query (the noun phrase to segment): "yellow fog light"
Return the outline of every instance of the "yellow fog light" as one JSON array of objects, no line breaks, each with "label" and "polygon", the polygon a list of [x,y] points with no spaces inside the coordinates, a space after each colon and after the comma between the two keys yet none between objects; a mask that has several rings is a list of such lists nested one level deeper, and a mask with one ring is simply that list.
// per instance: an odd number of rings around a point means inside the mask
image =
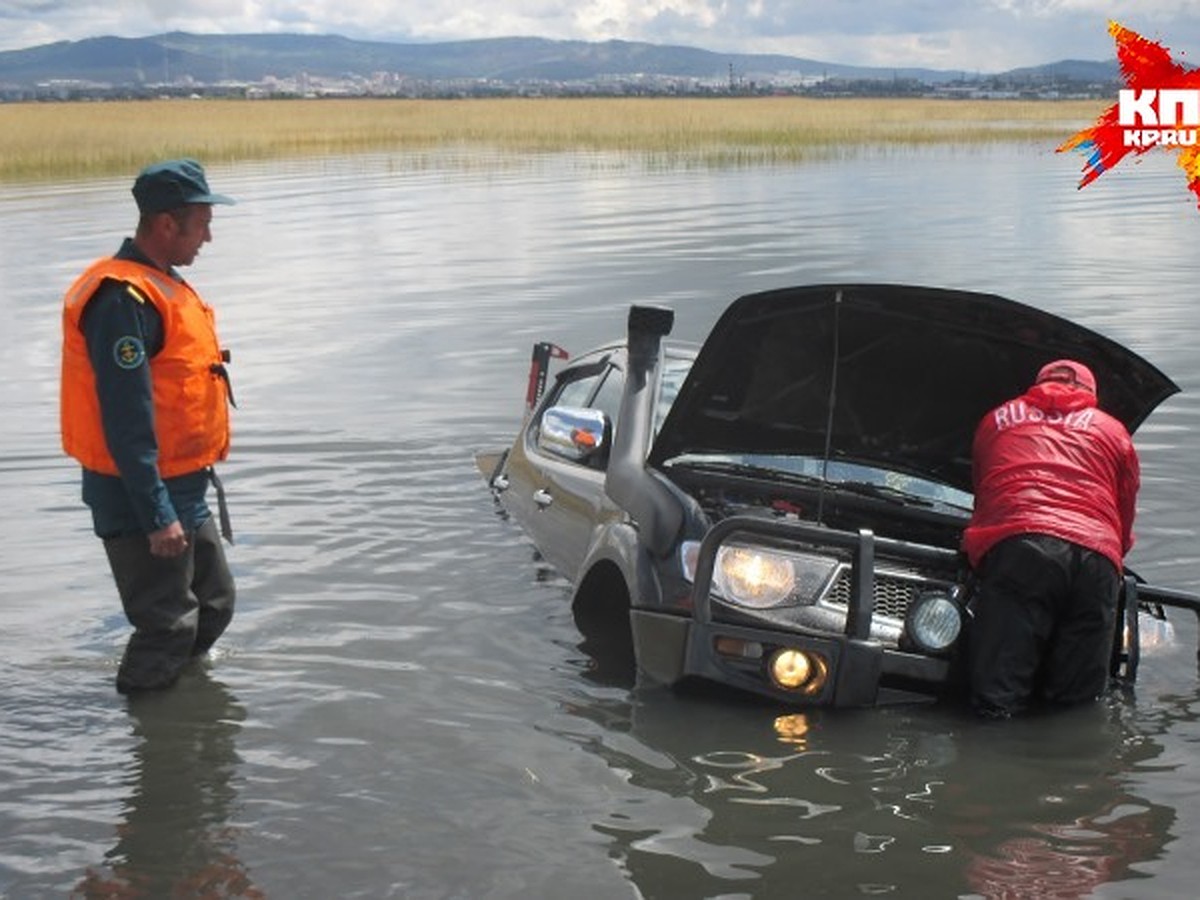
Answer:
[{"label": "yellow fog light", "polygon": [[800,691],[809,695],[817,693],[822,689],[827,678],[827,665],[822,656],[790,648],[781,648],[773,653],[769,660],[768,671],[772,682],[781,689],[791,691]]}]

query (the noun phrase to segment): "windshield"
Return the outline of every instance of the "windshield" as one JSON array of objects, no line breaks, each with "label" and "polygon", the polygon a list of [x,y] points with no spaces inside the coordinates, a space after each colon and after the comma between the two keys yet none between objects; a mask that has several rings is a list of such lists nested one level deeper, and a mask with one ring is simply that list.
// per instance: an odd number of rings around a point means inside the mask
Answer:
[{"label": "windshield", "polygon": [[676,398],[694,360],[693,356],[677,356],[666,353],[662,362],[658,396],[655,408],[653,434],[657,435],[665,418]]},{"label": "windshield", "polygon": [[807,456],[755,454],[684,454],[670,461],[666,467],[683,466],[698,468],[716,468],[727,472],[741,470],[759,477],[776,473],[781,477],[790,480],[798,479],[815,483],[823,482],[841,489],[878,496],[911,499],[930,505],[947,505],[966,510],[973,508],[973,495],[956,488],[910,474],[847,461],[829,461]]}]

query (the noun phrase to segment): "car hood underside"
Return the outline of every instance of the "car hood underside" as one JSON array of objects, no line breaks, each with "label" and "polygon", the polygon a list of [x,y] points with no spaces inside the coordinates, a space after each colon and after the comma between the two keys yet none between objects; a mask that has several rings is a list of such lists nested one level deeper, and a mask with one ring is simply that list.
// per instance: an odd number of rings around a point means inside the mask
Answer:
[{"label": "car hood underside", "polygon": [[653,466],[685,453],[792,454],[862,462],[920,475],[971,491],[971,441],[980,418],[992,407],[1026,391],[1042,364],[1058,358],[1074,358],[1091,367],[1098,381],[1099,405],[1134,431],[1161,401],[1179,388],[1145,359],[1114,341],[1058,316],[995,295],[906,285],[872,284],[830,284],[791,288],[742,296],[727,309],[706,341],[656,439],[649,461]]}]

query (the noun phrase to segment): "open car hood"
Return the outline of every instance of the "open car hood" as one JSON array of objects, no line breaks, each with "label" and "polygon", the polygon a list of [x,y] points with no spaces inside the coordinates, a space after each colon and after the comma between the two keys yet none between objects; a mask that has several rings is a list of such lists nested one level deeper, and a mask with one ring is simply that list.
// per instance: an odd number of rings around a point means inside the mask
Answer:
[{"label": "open car hood", "polygon": [[1087,364],[1097,377],[1099,406],[1123,422],[1131,434],[1160,402],[1180,389],[1152,364],[1116,342],[1068,320],[1000,296],[963,291],[890,284],[826,284],[782,289],[744,296],[732,303],[713,328],[662,426],[647,461],[655,466],[684,453],[786,454],[855,461],[923,476],[971,492],[971,441],[981,417],[998,404],[1027,390],[1043,363],[1069,357]]}]

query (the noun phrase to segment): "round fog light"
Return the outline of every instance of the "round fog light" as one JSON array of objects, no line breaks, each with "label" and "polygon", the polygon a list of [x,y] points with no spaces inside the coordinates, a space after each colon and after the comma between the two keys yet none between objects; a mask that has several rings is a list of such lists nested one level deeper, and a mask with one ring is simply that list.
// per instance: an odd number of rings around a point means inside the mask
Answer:
[{"label": "round fog light", "polygon": [[771,680],[779,688],[790,691],[801,691],[806,694],[816,694],[824,685],[827,669],[823,659],[818,655],[791,648],[780,648],[770,657],[768,668]]},{"label": "round fog light", "polygon": [[945,594],[931,593],[921,595],[909,610],[906,619],[906,634],[917,649],[927,653],[939,653],[945,651],[958,639],[962,626],[961,613],[957,604]]}]

